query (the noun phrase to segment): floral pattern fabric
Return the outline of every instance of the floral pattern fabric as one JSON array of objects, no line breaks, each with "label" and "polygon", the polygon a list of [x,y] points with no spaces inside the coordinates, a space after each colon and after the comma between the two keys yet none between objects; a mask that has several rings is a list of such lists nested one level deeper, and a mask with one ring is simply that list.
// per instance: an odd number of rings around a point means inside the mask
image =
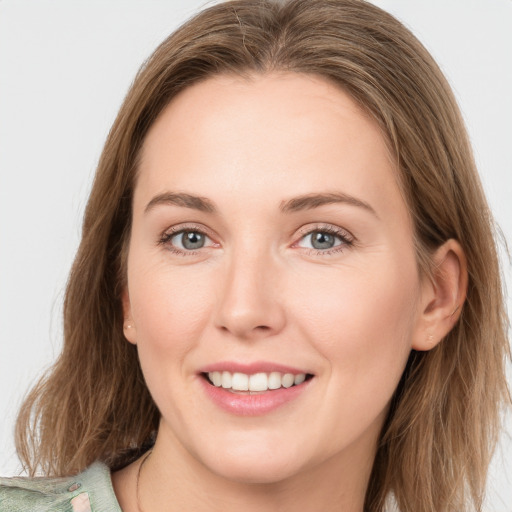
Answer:
[{"label": "floral pattern fabric", "polygon": [[73,477],[65,478],[26,478],[22,477],[6,478],[0,478],[0,512],[122,512],[113,490],[109,467],[97,461],[83,472]]}]

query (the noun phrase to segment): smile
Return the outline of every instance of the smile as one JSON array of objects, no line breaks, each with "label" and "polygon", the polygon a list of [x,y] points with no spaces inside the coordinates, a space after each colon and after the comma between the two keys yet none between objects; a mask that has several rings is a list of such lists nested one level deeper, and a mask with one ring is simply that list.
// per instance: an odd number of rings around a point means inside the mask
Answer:
[{"label": "smile", "polygon": [[302,384],[309,376],[304,373],[295,374],[291,373],[283,373],[275,371],[268,373],[263,372],[252,374],[248,374],[239,372],[219,371],[213,371],[206,374],[207,380],[216,387],[218,387],[235,392],[266,392],[270,390],[277,390],[281,388],[288,388]]},{"label": "smile", "polygon": [[200,374],[200,381],[206,395],[214,404],[230,414],[241,416],[260,416],[271,412],[287,404],[295,403],[311,386],[312,381],[316,380],[312,374],[279,365],[256,363],[251,365],[227,364],[220,363],[204,369]]}]

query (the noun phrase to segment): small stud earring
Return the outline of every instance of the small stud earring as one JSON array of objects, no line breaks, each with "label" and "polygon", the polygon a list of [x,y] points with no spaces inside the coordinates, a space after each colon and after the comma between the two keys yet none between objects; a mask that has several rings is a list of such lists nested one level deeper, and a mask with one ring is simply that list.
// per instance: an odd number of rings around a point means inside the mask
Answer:
[{"label": "small stud earring", "polygon": [[125,324],[124,325],[124,329],[129,329],[133,328],[133,325],[128,323],[127,323]]}]

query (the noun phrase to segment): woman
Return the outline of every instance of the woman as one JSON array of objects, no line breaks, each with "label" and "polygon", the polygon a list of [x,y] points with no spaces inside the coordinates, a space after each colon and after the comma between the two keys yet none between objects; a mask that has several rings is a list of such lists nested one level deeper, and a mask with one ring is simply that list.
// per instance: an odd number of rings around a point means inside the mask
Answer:
[{"label": "woman", "polygon": [[477,176],[461,118],[449,88],[431,57],[404,27],[381,10],[360,1],[267,3],[259,1],[226,2],[203,12],[162,43],[137,76],[107,140],[86,211],[81,244],[65,295],[65,348],[52,373],[35,388],[23,406],[18,423],[18,451],[32,473],[40,465],[48,476],[79,475],[61,480],[3,480],[0,503],[8,510],[162,510],[271,509],[379,511],[392,499],[402,511],[454,511],[479,506],[502,405],[508,398],[503,365],[507,351],[506,320],[490,214]]}]

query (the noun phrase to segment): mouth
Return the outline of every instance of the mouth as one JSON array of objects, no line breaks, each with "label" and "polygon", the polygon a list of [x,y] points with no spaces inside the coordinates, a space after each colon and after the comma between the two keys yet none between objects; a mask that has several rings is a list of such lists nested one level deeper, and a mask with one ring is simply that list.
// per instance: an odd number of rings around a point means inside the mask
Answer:
[{"label": "mouth", "polygon": [[206,396],[214,404],[231,415],[240,416],[262,416],[284,407],[290,408],[297,407],[302,403],[301,397],[313,396],[311,390],[317,387],[312,385],[315,375],[307,372],[304,368],[285,365],[276,362],[260,361],[245,363],[230,361],[219,361],[208,366],[201,368],[198,376]]},{"label": "mouth", "polygon": [[270,391],[274,391],[296,387],[313,378],[313,374],[303,373],[286,373],[274,371],[270,372],[261,372],[250,374],[239,372],[221,371],[203,372],[202,377],[212,386],[225,390],[234,394],[251,395],[266,393]]}]

